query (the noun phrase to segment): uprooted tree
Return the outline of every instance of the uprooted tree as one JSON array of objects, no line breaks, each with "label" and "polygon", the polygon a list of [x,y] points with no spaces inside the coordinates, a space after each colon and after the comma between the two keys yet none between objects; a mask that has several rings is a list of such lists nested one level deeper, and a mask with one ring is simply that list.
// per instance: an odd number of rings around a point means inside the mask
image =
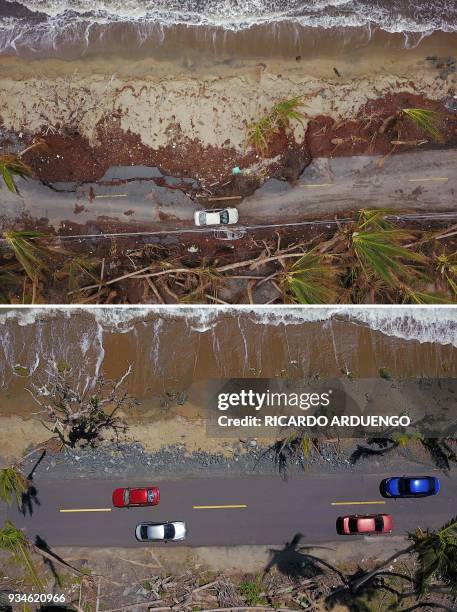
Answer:
[{"label": "uprooted tree", "polygon": [[127,429],[126,422],[117,414],[124,409],[128,409],[138,403],[122,388],[126,379],[132,371],[131,365],[121,377],[115,380],[107,379],[101,375],[96,377],[92,384],[80,391],[75,382],[70,368],[57,365],[47,372],[48,378],[44,384],[33,383],[27,390],[42,409],[42,413],[45,417],[41,423],[51,432],[57,434],[63,445],[72,447],[79,446],[83,447],[88,446],[93,447],[104,439],[104,434],[111,433],[118,441],[120,434],[125,433]]}]

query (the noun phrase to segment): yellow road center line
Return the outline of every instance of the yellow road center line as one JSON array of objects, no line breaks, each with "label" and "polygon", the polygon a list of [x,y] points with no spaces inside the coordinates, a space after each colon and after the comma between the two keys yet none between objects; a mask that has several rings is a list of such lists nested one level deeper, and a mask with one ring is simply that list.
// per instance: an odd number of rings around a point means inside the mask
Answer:
[{"label": "yellow road center line", "polygon": [[323,187],[333,186],[333,183],[329,183],[327,184],[305,184],[301,185],[301,187],[306,188]]},{"label": "yellow road center line", "polygon": [[111,508],[86,508],[82,509],[59,509],[59,512],[63,513],[67,513],[88,512],[110,512]]},{"label": "yellow road center line", "polygon": [[408,179],[409,182],[415,182],[434,181],[448,181],[448,177],[433,177],[429,178],[420,178]]},{"label": "yellow road center line", "polygon": [[237,504],[239,505],[205,505],[193,506],[193,509],[240,509],[247,508],[247,505],[241,504]]},{"label": "yellow road center line", "polygon": [[362,505],[381,504],[386,504],[386,502],[384,501],[354,501],[348,502],[350,501],[346,502],[331,502],[332,507],[333,506],[348,505]]}]

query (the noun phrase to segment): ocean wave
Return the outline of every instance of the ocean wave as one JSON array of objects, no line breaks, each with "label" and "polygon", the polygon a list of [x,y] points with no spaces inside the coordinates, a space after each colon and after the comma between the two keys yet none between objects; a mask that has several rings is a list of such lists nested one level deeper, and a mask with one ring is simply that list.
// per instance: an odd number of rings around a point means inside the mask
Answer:
[{"label": "ocean wave", "polygon": [[319,322],[330,322],[337,319],[364,325],[385,335],[418,342],[457,346],[457,314],[455,309],[446,307],[361,307],[356,306],[306,307],[259,307],[253,308],[249,306],[225,307],[149,307],[107,308],[102,306],[83,308],[77,306],[62,308],[10,308],[0,313],[0,326],[13,320],[22,326],[33,325],[36,321],[58,316],[68,318],[76,315],[93,317],[96,323],[104,330],[125,333],[132,330],[138,324],[159,320],[187,320],[189,329],[195,332],[204,333],[212,330],[227,318],[236,319],[240,322],[246,321],[263,326],[293,326]]},{"label": "ocean wave", "polygon": [[378,34],[392,39],[383,42],[407,48],[417,47],[423,39],[434,33],[457,33],[457,3],[453,0],[436,0],[433,4],[422,0],[335,0],[80,0],[0,0],[0,53],[13,53],[27,58],[56,57],[72,59],[98,53],[157,54],[166,58],[194,48],[215,53],[259,55],[284,54],[294,57],[298,54],[311,53],[326,45],[355,49],[365,46]]},{"label": "ocean wave", "polygon": [[351,319],[367,325],[371,329],[376,330],[388,336],[393,336],[407,340],[413,340],[423,343],[431,343],[443,345],[451,345],[457,348],[457,310],[450,308],[418,308],[391,307],[382,308],[371,308],[363,307],[356,309],[349,309],[348,314]]},{"label": "ocean wave", "polygon": [[406,3],[400,0],[309,0],[305,2],[297,0],[114,0],[23,0],[16,3],[34,12],[43,13],[53,18],[66,15],[68,19],[82,18],[103,19],[129,19],[154,21],[169,25],[179,24],[216,26],[235,30],[265,23],[285,21],[294,21],[304,26],[319,27],[352,27],[363,26],[369,23],[379,26],[389,32],[423,32],[431,30],[456,31],[457,4],[452,0],[437,0],[433,3],[422,0]]},{"label": "ocean wave", "polygon": [[81,20],[96,23],[131,20],[147,22],[170,26],[180,24],[192,26],[207,26],[237,31],[257,25],[292,22],[304,27],[321,28],[361,27],[372,25],[390,33],[405,32],[424,33],[439,30],[446,32],[457,31],[457,3],[453,0],[436,0],[432,3],[427,0],[413,0],[407,3],[402,0],[192,0],[24,0],[20,2],[5,0],[10,6],[9,14],[21,16],[25,8],[32,15],[44,15],[49,18],[50,26],[62,26],[63,22],[70,24]]}]

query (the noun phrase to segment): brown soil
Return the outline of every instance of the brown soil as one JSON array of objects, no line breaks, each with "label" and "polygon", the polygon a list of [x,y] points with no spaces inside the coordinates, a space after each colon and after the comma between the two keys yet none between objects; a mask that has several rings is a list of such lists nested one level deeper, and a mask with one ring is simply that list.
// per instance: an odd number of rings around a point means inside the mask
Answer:
[{"label": "brown soil", "polygon": [[[56,237],[53,246],[63,248],[67,254],[89,257],[94,261],[96,278],[98,277],[102,260],[104,260],[104,282],[150,266],[155,272],[166,261],[174,268],[186,267],[197,268],[205,265],[216,267],[254,259],[264,253],[266,244],[273,252],[279,237],[282,250],[298,244],[312,244],[331,239],[335,231],[335,226],[315,225],[279,228],[272,237],[271,229],[255,230],[234,241],[222,242],[211,234],[183,234],[170,244],[168,236],[129,236],[113,238],[75,239],[62,241]],[[98,289],[69,294],[71,288],[67,272],[61,272],[68,255],[54,256],[48,260],[49,268],[45,280],[39,282],[35,297],[35,303],[74,303],[131,304],[158,303],[176,304],[178,300],[185,300],[187,295],[197,287],[191,285],[171,283],[171,290],[164,277],[153,279],[156,292],[144,279],[126,278]],[[218,283],[217,298],[232,304],[249,304],[249,283],[254,304],[283,303],[284,297],[272,283],[265,283],[257,289],[254,281],[226,277]],[[9,287],[8,296],[10,303],[28,303],[32,294],[32,283],[25,278],[23,282]],[[412,232],[419,231],[437,232],[449,226],[446,221],[430,223],[398,222],[398,226]],[[254,269],[244,268],[233,270],[233,274],[266,277],[277,269],[275,262]],[[452,235],[441,242],[449,254],[457,249],[457,238]],[[79,287],[91,286],[95,281],[87,274],[79,274],[76,280]],[[215,303],[211,299],[196,291],[190,303]],[[0,265],[13,262],[12,254],[0,252]],[[52,233],[44,227],[32,226],[48,235]],[[342,213],[341,217],[351,217],[353,212]],[[197,247],[197,252],[189,252],[189,247]],[[158,302],[156,290],[161,296],[162,302]],[[209,285],[205,292],[212,293]],[[112,227],[118,232],[119,225]]]},{"label": "brown soil", "polygon": [[[318,116],[309,123],[306,136],[307,144],[313,158],[318,157],[328,157],[362,155],[385,155],[391,153],[399,153],[417,148],[435,148],[442,145],[453,146],[457,145],[457,116],[449,113],[441,102],[428,100],[419,95],[401,93],[372,100],[362,107],[353,121],[337,122],[330,117]],[[442,136],[442,142],[437,142],[408,118],[401,116],[397,120],[392,117],[402,108],[420,108],[438,112],[436,127]],[[387,123],[387,129],[383,131],[382,126],[390,117],[392,121]],[[394,144],[395,141],[401,141],[409,144]],[[415,143],[424,140],[428,141],[421,145]]]},{"label": "brown soil", "polygon": [[[410,150],[418,147],[427,148],[457,145],[457,116],[450,114],[440,102],[428,100],[422,96],[406,93],[400,93],[369,101],[352,120],[337,122],[329,116],[317,116],[309,122],[304,142],[300,144],[283,131],[274,135],[269,144],[268,158],[280,158],[269,166],[267,173],[293,181],[312,159],[318,157],[361,155],[365,154],[382,155]],[[233,167],[247,168],[260,160],[254,150],[241,154],[231,147],[203,147],[201,143],[183,138],[179,126],[175,126],[172,135],[173,143],[155,150],[143,144],[138,135],[121,130],[118,118],[112,115],[106,117],[98,126],[98,146],[91,146],[87,139],[77,133],[70,135],[49,135],[44,137],[45,147],[30,150],[23,156],[40,180],[50,182],[65,181],[92,182],[101,178],[111,165],[138,165],[157,166],[166,174],[178,177],[193,177],[206,186],[216,184],[223,185],[231,176]],[[424,108],[437,111],[440,115],[437,126],[443,138],[441,143],[434,142],[432,138],[407,118],[401,117],[380,134],[384,121],[400,109],[409,107]],[[393,145],[395,140],[405,141],[409,144]],[[420,145],[414,143],[422,140],[427,141]],[[8,146],[6,140],[1,145]]]}]

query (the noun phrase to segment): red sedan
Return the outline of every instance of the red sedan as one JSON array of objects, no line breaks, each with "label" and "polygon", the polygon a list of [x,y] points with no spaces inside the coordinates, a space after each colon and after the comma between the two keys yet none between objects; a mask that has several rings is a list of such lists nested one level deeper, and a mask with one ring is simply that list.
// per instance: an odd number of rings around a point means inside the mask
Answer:
[{"label": "red sedan", "polygon": [[387,514],[378,514],[374,515],[353,515],[338,517],[336,524],[337,532],[341,535],[352,535],[359,534],[363,535],[374,534],[384,534],[391,533],[393,529],[393,519],[391,515]]},{"label": "red sedan", "polygon": [[118,488],[114,490],[112,497],[113,505],[117,507],[146,506],[154,506],[158,504],[160,500],[160,493],[157,487],[149,486],[151,487],[131,488]]}]

